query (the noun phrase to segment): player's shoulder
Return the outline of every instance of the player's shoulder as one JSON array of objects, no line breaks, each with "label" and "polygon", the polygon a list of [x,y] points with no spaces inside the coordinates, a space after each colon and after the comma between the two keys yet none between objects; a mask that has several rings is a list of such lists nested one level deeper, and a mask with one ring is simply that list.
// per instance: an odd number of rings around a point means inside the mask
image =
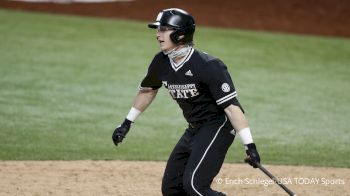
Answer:
[{"label": "player's shoulder", "polygon": [[200,62],[201,65],[200,65],[202,69],[208,69],[210,70],[215,69],[221,67],[225,67],[225,66],[221,59],[220,59],[209,54],[208,53],[197,50],[196,49],[197,57],[197,61]]},{"label": "player's shoulder", "polygon": [[163,52],[159,52],[157,53],[156,53],[153,59],[153,61],[160,61],[168,59],[167,58],[167,57]]},{"label": "player's shoulder", "polygon": [[203,63],[207,63],[216,59],[217,59],[217,58],[211,55],[206,52],[201,51],[199,50],[195,50],[195,51],[197,55],[197,59],[198,61],[202,61]]},{"label": "player's shoulder", "polygon": [[156,53],[151,62],[149,67],[157,67],[159,66],[168,60],[167,56],[162,52],[157,52],[159,53]]}]

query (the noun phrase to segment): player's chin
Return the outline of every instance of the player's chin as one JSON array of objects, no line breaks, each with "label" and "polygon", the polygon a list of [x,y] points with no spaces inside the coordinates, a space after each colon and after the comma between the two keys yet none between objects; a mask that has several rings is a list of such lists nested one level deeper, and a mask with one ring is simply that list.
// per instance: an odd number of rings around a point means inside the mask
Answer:
[{"label": "player's chin", "polygon": [[162,51],[165,52],[170,48],[164,44],[164,42],[161,43],[159,43],[159,46]]},{"label": "player's chin", "polygon": [[161,50],[165,52],[170,51],[171,50],[173,46],[167,42],[163,41],[164,42],[160,42],[159,45]]},{"label": "player's chin", "polygon": [[172,46],[166,46],[164,45],[160,47],[161,50],[166,53],[171,51],[175,48]]},{"label": "player's chin", "polygon": [[169,52],[169,50],[163,47],[160,47],[160,50],[165,53],[167,53],[168,50]]}]

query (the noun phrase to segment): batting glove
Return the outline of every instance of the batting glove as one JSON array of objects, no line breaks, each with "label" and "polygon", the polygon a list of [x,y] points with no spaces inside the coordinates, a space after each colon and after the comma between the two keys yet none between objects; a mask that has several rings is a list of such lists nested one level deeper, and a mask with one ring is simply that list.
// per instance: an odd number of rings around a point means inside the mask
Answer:
[{"label": "batting glove", "polygon": [[257,163],[260,163],[260,157],[258,152],[256,148],[256,145],[253,143],[252,143],[245,145],[245,146],[247,157],[245,158],[245,162],[248,163],[255,168],[258,168]]},{"label": "batting glove", "polygon": [[122,142],[122,141],[125,137],[129,130],[131,126],[132,121],[131,121],[127,119],[125,119],[124,122],[115,129],[113,135],[112,134],[112,139],[114,143],[116,146],[120,143]]}]

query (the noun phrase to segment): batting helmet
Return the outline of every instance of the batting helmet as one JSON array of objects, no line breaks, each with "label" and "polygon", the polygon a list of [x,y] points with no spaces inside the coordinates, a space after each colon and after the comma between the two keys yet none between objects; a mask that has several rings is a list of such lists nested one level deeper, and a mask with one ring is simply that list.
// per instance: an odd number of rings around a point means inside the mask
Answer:
[{"label": "batting helmet", "polygon": [[170,37],[172,41],[176,44],[183,43],[181,44],[192,43],[195,30],[195,22],[192,16],[187,12],[181,9],[175,8],[169,8],[171,9],[166,9],[161,11],[158,15],[156,19],[156,22],[148,24],[148,27],[156,29],[160,26],[167,26],[173,28],[175,31],[170,34]]}]

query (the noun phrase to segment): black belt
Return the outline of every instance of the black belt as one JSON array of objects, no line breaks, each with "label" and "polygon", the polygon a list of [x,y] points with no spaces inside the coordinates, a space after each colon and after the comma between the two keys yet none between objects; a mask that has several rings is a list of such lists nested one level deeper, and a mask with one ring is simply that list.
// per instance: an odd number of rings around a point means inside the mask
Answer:
[{"label": "black belt", "polygon": [[223,121],[224,121],[225,117],[224,113],[223,115],[219,115],[212,117],[206,118],[208,119],[199,120],[194,122],[190,122],[189,124],[189,128],[191,128],[196,129],[201,127],[206,123],[213,120],[216,121],[216,120]]},{"label": "black belt", "polygon": [[196,122],[191,122],[189,123],[189,127],[195,129],[199,128],[205,123],[209,120],[205,119],[204,120],[194,121]]}]

